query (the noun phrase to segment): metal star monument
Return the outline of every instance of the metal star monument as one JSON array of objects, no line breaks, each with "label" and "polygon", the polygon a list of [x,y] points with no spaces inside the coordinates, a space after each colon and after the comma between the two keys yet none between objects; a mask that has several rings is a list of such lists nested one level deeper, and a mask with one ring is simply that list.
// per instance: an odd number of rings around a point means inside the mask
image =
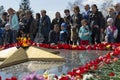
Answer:
[{"label": "metal star monument", "polygon": [[63,65],[65,63],[65,59],[59,56],[45,50],[41,49],[37,47],[30,46],[30,47],[26,49],[22,48],[17,49],[16,47],[9,48],[4,50],[0,51],[0,71],[5,71],[3,72],[15,74],[18,76],[20,73],[25,72],[30,72],[37,71],[43,69],[48,69],[52,67],[59,66]]}]

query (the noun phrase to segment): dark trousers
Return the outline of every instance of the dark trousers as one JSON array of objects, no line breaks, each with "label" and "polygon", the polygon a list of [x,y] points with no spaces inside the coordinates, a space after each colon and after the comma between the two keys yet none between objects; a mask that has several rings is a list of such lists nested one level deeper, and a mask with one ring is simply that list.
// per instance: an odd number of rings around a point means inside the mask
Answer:
[{"label": "dark trousers", "polygon": [[12,42],[15,43],[17,42],[17,38],[18,32],[17,30],[12,30]]},{"label": "dark trousers", "polygon": [[30,38],[33,42],[34,41],[36,34],[30,34]]},{"label": "dark trousers", "polygon": [[44,36],[44,39],[43,43],[48,44],[48,36]]},{"label": "dark trousers", "polygon": [[0,45],[3,45],[3,39],[4,38],[0,37]]},{"label": "dark trousers", "polygon": [[100,28],[93,28],[92,31],[91,39],[92,37],[91,43],[94,44],[96,43],[94,42],[98,43],[101,43],[100,38],[101,37],[100,34]]},{"label": "dark trousers", "polygon": [[119,32],[115,41],[118,43],[120,42],[120,34]]}]

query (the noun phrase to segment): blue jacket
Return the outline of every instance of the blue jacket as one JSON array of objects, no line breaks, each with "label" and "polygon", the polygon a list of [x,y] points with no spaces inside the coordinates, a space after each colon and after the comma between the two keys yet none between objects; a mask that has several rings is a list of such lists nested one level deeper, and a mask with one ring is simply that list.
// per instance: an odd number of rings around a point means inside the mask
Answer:
[{"label": "blue jacket", "polygon": [[83,40],[90,40],[91,31],[90,30],[88,26],[84,26],[86,27],[83,26],[81,28],[80,26],[79,35],[80,39]]},{"label": "blue jacket", "polygon": [[15,14],[12,16],[11,23],[12,30],[18,30],[19,28],[19,23],[17,14]]},{"label": "blue jacket", "polygon": [[49,33],[49,42],[52,43],[56,43],[56,45],[59,41],[60,32],[59,34],[59,32],[57,33],[54,31],[52,29]]},{"label": "blue jacket", "polygon": [[86,11],[82,13],[84,19],[89,20],[89,19],[91,12],[90,10]]},{"label": "blue jacket", "polygon": [[60,33],[60,42],[62,42],[66,43],[67,39],[67,31],[65,30],[61,30]]},{"label": "blue jacket", "polygon": [[41,20],[40,24],[41,28],[41,34],[44,36],[48,36],[50,31],[51,21],[49,17],[50,16],[45,15],[47,16],[42,17]]}]

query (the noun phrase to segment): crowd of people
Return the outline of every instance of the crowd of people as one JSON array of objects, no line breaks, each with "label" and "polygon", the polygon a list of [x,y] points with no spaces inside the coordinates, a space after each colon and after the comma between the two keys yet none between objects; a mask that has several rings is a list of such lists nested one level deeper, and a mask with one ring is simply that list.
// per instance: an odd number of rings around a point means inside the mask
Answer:
[{"label": "crowd of people", "polygon": [[37,43],[44,43],[53,45],[56,44],[60,43],[63,44],[71,44],[78,45],[85,44],[83,45],[102,43],[100,42],[105,41],[109,43],[120,42],[120,3],[117,3],[113,6],[115,7],[109,7],[108,10],[108,15],[106,16],[103,15],[101,11],[100,12],[96,4],[91,5],[87,4],[84,7],[84,12],[80,12],[80,7],[76,6],[73,7],[73,14],[71,15],[69,9],[65,9],[64,12],[65,15],[62,19],[60,12],[56,12],[55,14],[55,18],[51,20],[47,14],[46,10],[41,10],[40,13],[36,13],[35,18],[34,18],[32,13],[29,9],[24,12],[21,11],[17,12],[12,8],[10,8],[6,11],[8,12],[3,12],[2,16],[0,20],[0,45],[15,43],[17,42],[17,37],[24,37],[29,38],[33,41]]}]

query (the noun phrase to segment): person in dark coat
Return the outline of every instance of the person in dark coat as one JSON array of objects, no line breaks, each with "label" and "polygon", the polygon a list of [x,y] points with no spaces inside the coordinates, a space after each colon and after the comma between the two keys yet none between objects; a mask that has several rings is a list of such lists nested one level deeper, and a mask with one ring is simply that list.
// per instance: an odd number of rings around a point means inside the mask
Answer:
[{"label": "person in dark coat", "polygon": [[80,11],[79,6],[75,6],[74,9],[74,14],[72,16],[71,24],[72,22],[71,31],[71,41],[74,42],[72,43],[76,45],[79,38],[78,37],[78,33],[79,29],[81,26],[81,21],[83,18],[81,13],[80,15]]},{"label": "person in dark coat", "polygon": [[12,30],[10,28],[10,24],[8,22],[5,26],[5,31],[3,33],[3,40],[4,44],[11,44],[12,42]]},{"label": "person in dark coat", "polygon": [[25,25],[25,14],[24,13],[20,13],[19,16],[19,25],[20,27],[18,31],[18,36],[16,37],[22,37],[22,36],[25,32],[24,33]]},{"label": "person in dark coat", "polygon": [[64,11],[65,15],[64,17],[64,21],[67,25],[67,28],[66,29],[68,33],[67,40],[67,44],[72,44],[71,37],[71,21],[72,17],[71,17],[69,9],[65,9]]},{"label": "person in dark coat", "polygon": [[52,44],[58,44],[59,42],[60,31],[59,26],[60,25],[56,24],[54,25],[54,29],[50,31],[49,36],[49,43]]},{"label": "person in dark coat", "polygon": [[66,23],[62,23],[61,25],[60,38],[60,43],[64,44],[67,43],[67,34],[68,36],[66,28],[67,27]]},{"label": "person in dark coat", "polygon": [[41,34],[43,35],[44,39],[43,43],[48,43],[48,39],[50,30],[51,22],[49,16],[46,15],[46,10],[42,10],[41,13],[41,23],[40,21],[41,29]]},{"label": "person in dark coat", "polygon": [[42,43],[44,40],[44,38],[42,34],[41,33],[41,25],[40,21],[41,23],[41,18],[40,13],[36,13],[36,19],[35,19],[37,23],[37,31],[36,36],[34,40],[34,42],[38,43]]},{"label": "person in dark coat", "polygon": [[59,29],[61,25],[64,21],[63,17],[62,19],[61,16],[60,12],[56,12],[55,15],[55,17],[52,21],[51,30],[53,30],[53,26],[56,24],[60,25],[59,26]]},{"label": "person in dark coat", "polygon": [[3,33],[3,31],[0,27],[0,45],[3,45],[3,35],[2,37]]},{"label": "person in dark coat", "polygon": [[2,23],[0,25],[1,28],[4,28],[8,21],[7,18],[8,13],[7,12],[3,12],[2,14],[1,21],[2,19]]},{"label": "person in dark coat", "polygon": [[36,37],[37,29],[37,24],[35,20],[32,15],[32,12],[30,11],[26,11],[26,18],[25,29],[24,33],[25,31],[26,35],[29,35],[31,40],[34,41],[35,35]]},{"label": "person in dark coat", "polygon": [[40,20],[41,18],[40,13],[36,13],[36,18],[35,18],[37,26],[37,33],[40,25]]},{"label": "person in dark coat", "polygon": [[98,5],[94,4],[92,6],[92,13],[90,15],[90,26],[92,33],[91,37],[92,39],[91,43],[93,44],[97,43],[101,43],[101,37],[100,39],[101,35],[101,31],[102,31],[104,26],[103,21],[104,18],[101,12],[99,11],[98,10],[97,6]]},{"label": "person in dark coat", "polygon": [[118,30],[118,34],[116,40],[116,42],[120,42],[120,3],[116,3],[114,6],[116,11],[116,17],[114,23]]}]

